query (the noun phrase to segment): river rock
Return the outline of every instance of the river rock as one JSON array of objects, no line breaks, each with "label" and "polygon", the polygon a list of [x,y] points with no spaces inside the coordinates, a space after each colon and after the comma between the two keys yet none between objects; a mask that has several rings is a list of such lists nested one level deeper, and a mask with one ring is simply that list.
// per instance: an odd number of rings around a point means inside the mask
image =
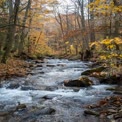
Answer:
[{"label": "river rock", "polygon": [[24,91],[29,90],[36,90],[36,89],[30,86],[21,86],[21,90],[26,90]]},{"label": "river rock", "polygon": [[55,67],[57,65],[47,64],[49,65],[45,65],[48,67]]},{"label": "river rock", "polygon": [[8,87],[6,88],[11,89],[16,89],[21,85],[18,83],[10,83]]},{"label": "river rock", "polygon": [[92,85],[93,84],[93,80],[92,82],[88,77],[82,76],[84,77],[80,77],[79,79],[74,80],[64,81],[64,85],[70,87],[87,87]]},{"label": "river rock", "polygon": [[85,114],[93,115],[98,116],[100,115],[100,113],[92,110],[85,110],[84,113]]},{"label": "river rock", "polygon": [[66,64],[57,64],[57,66],[61,66],[62,67],[66,66]]},{"label": "river rock", "polygon": [[82,75],[89,75],[95,72],[101,72],[107,68],[100,66],[102,67],[93,68],[85,71],[80,74]]},{"label": "river rock", "polygon": [[20,110],[25,109],[28,107],[24,104],[20,104],[20,103],[16,106],[16,110]]},{"label": "river rock", "polygon": [[37,64],[36,67],[43,67],[43,65],[41,64]]},{"label": "river rock", "polygon": [[42,71],[33,71],[28,74],[32,75],[43,74],[46,72]]},{"label": "river rock", "polygon": [[47,95],[46,95],[41,98],[48,99],[53,99],[54,97],[58,97],[60,95],[51,94]]},{"label": "river rock", "polygon": [[118,84],[118,82],[120,82],[121,77],[120,76],[116,76],[112,75],[114,76],[108,76],[102,79],[100,79],[100,83],[109,84]]},{"label": "river rock", "polygon": [[115,91],[112,93],[122,95],[122,91]]},{"label": "river rock", "polygon": [[2,88],[2,84],[0,84],[0,88]]},{"label": "river rock", "polygon": [[49,107],[45,108],[44,108],[35,112],[36,117],[37,116],[42,115],[50,115],[54,113],[55,113],[55,109],[51,108],[47,108]]},{"label": "river rock", "polygon": [[5,116],[9,115],[9,112],[8,111],[0,111],[0,118],[1,116]]},{"label": "river rock", "polygon": [[13,114],[16,110],[17,110],[15,106],[11,108],[10,108],[7,110],[3,110],[1,111],[0,109],[0,117],[2,117]]},{"label": "river rock", "polygon": [[115,91],[117,89],[114,87],[109,87],[111,88],[106,88],[106,90],[111,91]]},{"label": "river rock", "polygon": [[117,119],[122,118],[122,111],[120,112],[118,112],[115,116],[114,114],[114,119]]},{"label": "river rock", "polygon": [[113,109],[108,109],[107,111],[112,114],[113,113],[117,113],[117,110]]},{"label": "river rock", "polygon": [[35,60],[35,63],[45,63],[44,60]]}]

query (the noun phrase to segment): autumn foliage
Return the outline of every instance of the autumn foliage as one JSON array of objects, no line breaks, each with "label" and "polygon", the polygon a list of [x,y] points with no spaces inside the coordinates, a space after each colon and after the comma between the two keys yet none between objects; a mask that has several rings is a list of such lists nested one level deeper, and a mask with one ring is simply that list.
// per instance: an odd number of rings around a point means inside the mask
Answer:
[{"label": "autumn foliage", "polygon": [[95,56],[96,54],[98,57],[98,59],[99,61],[104,63],[104,65],[108,66],[110,70],[111,75],[112,74],[116,74],[120,72],[121,72],[122,68],[122,39],[115,37],[117,38],[109,39],[105,39],[101,41],[98,41],[91,43],[91,48],[93,51]]},{"label": "autumn foliage", "polygon": [[1,62],[0,67],[0,79],[3,79],[8,78],[12,76],[25,76],[26,75],[29,64],[22,60],[14,58],[11,59],[10,58],[6,64],[2,64]]}]

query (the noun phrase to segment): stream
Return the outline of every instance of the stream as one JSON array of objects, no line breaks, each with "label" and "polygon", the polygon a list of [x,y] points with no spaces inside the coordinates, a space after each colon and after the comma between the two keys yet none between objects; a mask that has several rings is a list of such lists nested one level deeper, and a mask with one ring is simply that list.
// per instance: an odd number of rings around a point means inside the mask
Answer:
[{"label": "stream", "polygon": [[[112,92],[106,90],[106,88],[112,87],[109,85],[99,84],[99,81],[96,79],[91,77],[91,78],[94,82],[95,85],[85,88],[86,87],[81,88],[73,87],[66,87],[62,84],[64,80],[69,80],[76,79],[80,77],[82,72],[88,69],[91,62],[71,61],[64,59],[45,59],[43,64],[42,62],[35,63],[35,65],[26,77],[20,77],[12,78],[8,80],[2,82],[0,86],[0,111],[9,110],[10,110],[15,107],[18,103],[25,104],[27,107],[27,109],[14,112],[14,114],[3,117],[0,116],[0,122],[105,122],[102,120],[98,120],[98,118],[92,116],[88,117],[83,115],[84,106],[88,104],[92,104],[105,97],[108,96],[112,95]],[[52,113],[50,114],[39,114],[39,111],[44,108],[52,108],[56,111]]]}]

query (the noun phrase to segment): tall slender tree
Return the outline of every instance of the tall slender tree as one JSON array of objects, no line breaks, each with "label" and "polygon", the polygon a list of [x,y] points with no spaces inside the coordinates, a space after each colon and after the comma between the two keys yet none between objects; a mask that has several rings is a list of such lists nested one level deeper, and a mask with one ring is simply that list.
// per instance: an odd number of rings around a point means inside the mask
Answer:
[{"label": "tall slender tree", "polygon": [[18,14],[20,2],[20,0],[15,0],[15,4],[12,0],[8,0],[9,14],[9,23],[7,35],[5,45],[5,52],[3,56],[1,61],[2,63],[6,63],[8,57],[12,49],[13,43],[15,39],[14,36],[15,38],[16,27]]}]

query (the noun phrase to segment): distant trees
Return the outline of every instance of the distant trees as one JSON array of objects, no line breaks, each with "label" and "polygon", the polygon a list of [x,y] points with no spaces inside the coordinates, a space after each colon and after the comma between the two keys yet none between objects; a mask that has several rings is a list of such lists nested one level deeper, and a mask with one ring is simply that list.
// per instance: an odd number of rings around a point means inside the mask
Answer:
[{"label": "distant trees", "polygon": [[[86,50],[89,50],[89,42],[92,41],[90,40],[95,41],[95,35],[93,31],[91,31],[90,32],[90,28],[92,28],[92,25],[90,21],[89,22],[87,21],[88,19],[91,20],[91,17],[93,20],[93,16],[90,11],[89,18],[87,15],[86,3],[87,4],[89,3],[82,1],[84,0],[73,0],[71,1],[73,5],[68,6],[68,5],[62,7],[62,9],[65,11],[62,13],[60,12],[58,7],[56,8],[55,9],[55,13],[56,11],[55,17],[57,21],[58,22],[61,29],[62,35],[62,41],[64,42],[63,44],[65,49],[65,53],[72,53],[72,50],[74,50],[75,54],[78,54],[79,51],[81,51],[85,53]],[[91,35],[88,33],[92,32],[91,33]],[[91,38],[89,37],[91,36]]]},{"label": "distant trees", "polygon": [[[42,52],[41,48],[44,49],[50,50],[49,46],[59,51],[59,48],[62,53],[71,54],[77,54],[80,52],[82,53],[84,59],[86,51],[90,50],[89,43],[93,42],[96,40],[102,39],[107,37],[111,38],[114,37],[121,36],[121,26],[122,22],[121,21],[122,5],[121,0],[85,0],[87,1],[81,0],[71,0],[71,5],[62,5],[58,4],[57,0],[1,0],[0,2],[0,61],[4,63],[6,62],[8,57],[12,55],[21,56],[24,52],[28,55],[33,55],[35,56],[38,51],[38,56]],[[49,33],[49,27],[45,29],[45,25],[46,21],[49,21],[49,16],[52,17],[52,12],[55,12],[55,20],[53,24],[56,26]],[[52,10],[52,6],[54,6],[54,11]],[[49,51],[43,51],[48,53]],[[50,42],[47,41],[50,40]]]},{"label": "distant trees", "polygon": [[[32,38],[36,38],[35,39],[36,43],[35,49],[36,50],[38,44],[37,43],[40,43],[41,39],[42,39],[41,34],[44,36],[43,29],[44,31],[44,23],[47,17],[45,16],[51,12],[51,5],[55,4],[58,1],[54,0],[46,0],[48,1],[42,0],[1,0],[0,3],[0,60],[2,63],[6,63],[7,60],[10,55],[12,54],[20,56],[24,53],[28,54],[28,50],[29,46],[32,46],[29,44],[32,44]],[[32,34],[36,29],[37,33],[41,33],[38,35],[39,34],[32,35],[34,34]],[[42,48],[40,47],[44,45],[39,45],[41,46],[37,48]],[[47,39],[43,39],[43,41],[45,40]]]},{"label": "distant trees", "polygon": [[[60,6],[55,8],[55,17],[61,29],[62,35],[62,41],[65,49],[65,53],[69,53],[66,51],[70,49],[69,45],[72,45],[75,49],[76,53],[80,51],[84,53],[87,51],[85,50],[89,50],[89,44],[90,42],[94,42],[96,40],[102,39],[108,37],[114,37],[121,36],[121,22],[122,4],[120,0],[85,0],[87,1],[81,0],[71,0],[72,5],[62,5],[62,8],[63,12],[60,11]],[[80,49],[79,47],[80,45]]]}]

